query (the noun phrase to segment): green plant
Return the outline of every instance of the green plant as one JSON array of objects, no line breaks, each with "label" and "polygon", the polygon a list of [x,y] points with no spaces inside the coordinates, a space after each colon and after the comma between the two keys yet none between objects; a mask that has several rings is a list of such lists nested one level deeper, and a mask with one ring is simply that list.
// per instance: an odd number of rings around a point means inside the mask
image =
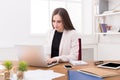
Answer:
[{"label": "green plant", "polygon": [[4,61],[3,65],[4,65],[6,69],[4,73],[5,77],[5,80],[10,80],[10,73],[11,75],[10,70],[11,70],[13,66],[12,62],[8,60],[9,61]]},{"label": "green plant", "polygon": [[28,66],[26,62],[24,61],[20,61],[22,62],[19,62],[18,70],[23,72],[27,70],[27,66]]},{"label": "green plant", "polygon": [[8,71],[11,69],[12,69],[13,65],[11,61],[5,61],[3,65],[5,66]]}]

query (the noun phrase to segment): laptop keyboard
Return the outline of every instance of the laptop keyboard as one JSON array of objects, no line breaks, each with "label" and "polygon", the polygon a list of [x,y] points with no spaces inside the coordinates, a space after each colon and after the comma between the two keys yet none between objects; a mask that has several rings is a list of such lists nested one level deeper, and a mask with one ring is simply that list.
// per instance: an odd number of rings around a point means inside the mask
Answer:
[{"label": "laptop keyboard", "polygon": [[48,67],[50,67],[58,64],[58,62],[55,62],[48,64]]}]

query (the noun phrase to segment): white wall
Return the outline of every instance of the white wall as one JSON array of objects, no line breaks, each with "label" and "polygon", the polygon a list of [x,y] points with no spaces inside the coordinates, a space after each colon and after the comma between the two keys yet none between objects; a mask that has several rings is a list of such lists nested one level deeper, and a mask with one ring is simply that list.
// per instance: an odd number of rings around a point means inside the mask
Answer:
[{"label": "white wall", "polygon": [[18,58],[15,48],[10,47],[8,48],[0,48],[0,61],[3,60],[18,60]]},{"label": "white wall", "polygon": [[16,44],[21,43],[35,43],[39,44],[42,39],[39,37],[33,37],[29,35],[30,33],[30,0],[0,0],[0,47],[12,47]]}]

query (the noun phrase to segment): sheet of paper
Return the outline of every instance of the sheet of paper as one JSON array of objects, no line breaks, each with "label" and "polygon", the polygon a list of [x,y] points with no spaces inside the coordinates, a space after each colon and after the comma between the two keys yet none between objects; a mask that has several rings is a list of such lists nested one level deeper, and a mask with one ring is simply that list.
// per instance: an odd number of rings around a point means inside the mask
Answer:
[{"label": "sheet of paper", "polygon": [[25,80],[39,80],[37,79],[42,80],[52,80],[54,78],[64,76],[66,74],[57,73],[52,70],[30,70],[26,72],[25,73]]}]

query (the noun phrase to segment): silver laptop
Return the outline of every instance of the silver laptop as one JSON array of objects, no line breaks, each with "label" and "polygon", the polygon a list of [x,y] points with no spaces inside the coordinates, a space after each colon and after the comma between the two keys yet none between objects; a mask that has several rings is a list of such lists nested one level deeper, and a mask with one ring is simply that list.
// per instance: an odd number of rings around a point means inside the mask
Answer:
[{"label": "silver laptop", "polygon": [[[41,45],[16,45],[16,49],[18,54],[18,57],[19,61],[25,61],[31,66],[47,67],[50,67],[55,65],[59,63],[55,62],[57,63],[48,64],[47,61],[46,55],[47,56],[44,52],[44,47]],[[23,56],[27,56],[25,55],[30,56],[31,60],[31,61],[24,59],[23,60]]]}]

